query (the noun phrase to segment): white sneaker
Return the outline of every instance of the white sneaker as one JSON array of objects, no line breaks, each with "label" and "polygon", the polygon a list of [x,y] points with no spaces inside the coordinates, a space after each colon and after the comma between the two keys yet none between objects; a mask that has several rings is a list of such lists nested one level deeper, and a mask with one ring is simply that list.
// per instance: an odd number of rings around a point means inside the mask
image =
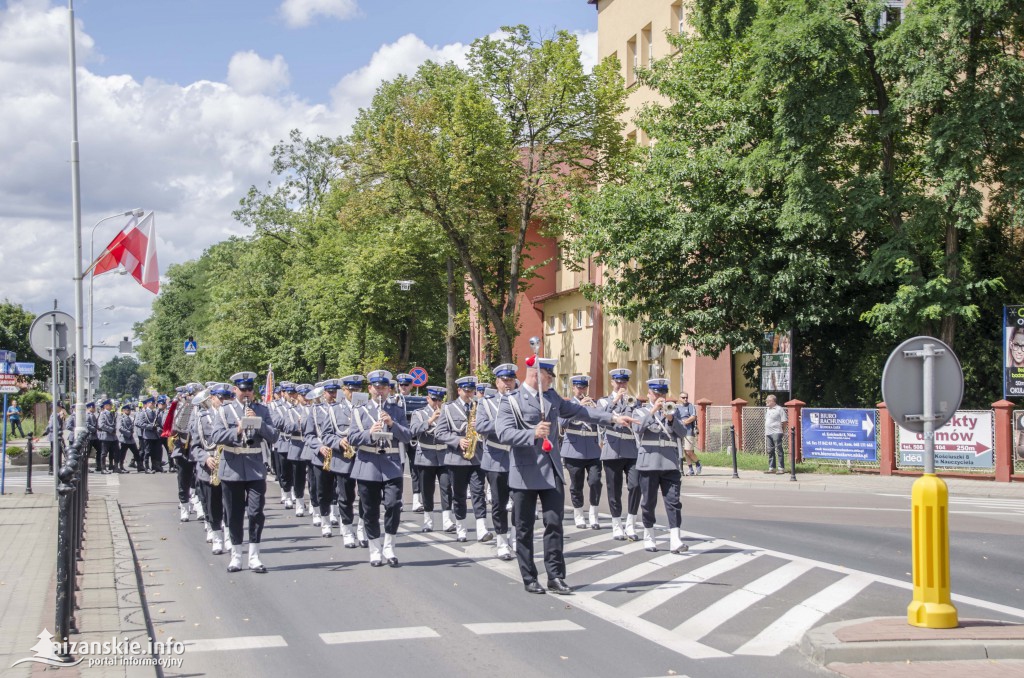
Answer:
[{"label": "white sneaker", "polygon": [[422,495],[419,493],[414,493],[413,497],[413,501],[411,511],[414,512],[420,512],[424,510],[424,507],[422,501]]},{"label": "white sneaker", "polygon": [[653,552],[658,551],[653,529],[645,528],[644,531],[644,547],[646,551]]},{"label": "white sneaker", "polygon": [[467,542],[467,530],[461,521],[456,521],[455,524],[456,528],[457,540],[459,542]]},{"label": "white sneaker", "polygon": [[433,529],[433,525],[432,514],[424,512],[424,516],[423,527],[421,528],[421,532],[431,532]]},{"label": "white sneaker", "polygon": [[672,553],[679,554],[688,551],[688,545],[682,541],[681,532],[681,528],[670,528],[670,549]]},{"label": "white sneaker", "polygon": [[346,548],[354,548],[357,546],[354,529],[352,525],[342,525],[343,546]]},{"label": "white sneaker", "polygon": [[632,514],[627,515],[625,530],[625,536],[630,541],[638,541],[639,537],[635,530],[636,515]]},{"label": "white sneaker", "polygon": [[311,514],[313,516],[312,525],[315,526],[321,526],[322,522],[319,508],[310,508]]},{"label": "white sneaker", "polygon": [[476,533],[479,542],[484,543],[491,542],[494,538],[494,534],[486,528],[486,519],[476,519]]},{"label": "white sneaker", "polygon": [[395,535],[385,534],[383,544],[383,558],[390,566],[395,567],[398,565],[398,561],[396,557],[394,549],[395,541]]},{"label": "white sneaker", "polygon": [[574,508],[573,510],[575,525],[578,529],[586,529],[587,526],[583,510],[582,508]]},{"label": "white sneaker", "polygon": [[371,566],[376,567],[382,565],[382,542],[381,538],[369,539],[370,561]]},{"label": "white sneaker", "polygon": [[612,538],[617,541],[622,541],[626,539],[622,524],[621,517],[612,517]]},{"label": "white sneaker", "polygon": [[180,522],[188,522],[190,518],[190,512],[188,503],[179,503],[179,516]]},{"label": "white sneaker", "polygon": [[286,509],[290,509],[294,508],[294,504],[293,500],[289,497],[288,497],[284,499],[284,506]]},{"label": "white sneaker", "polygon": [[224,544],[222,536],[220,532],[212,532],[212,546],[211,550],[213,555],[221,555],[224,551]]},{"label": "white sneaker", "polygon": [[497,550],[497,557],[502,560],[507,561],[511,560],[515,557],[512,554],[507,535],[496,534]]},{"label": "white sneaker", "polygon": [[321,533],[322,537],[328,538],[332,536],[332,529],[329,523],[325,523],[322,527]]},{"label": "white sneaker", "polygon": [[590,526],[593,529],[600,529],[598,507],[591,506],[589,510],[589,514]]},{"label": "white sneaker", "polygon": [[242,550],[240,545],[233,545],[230,547],[231,553],[231,558],[226,570],[229,572],[239,572],[241,569]]},{"label": "white sneaker", "polygon": [[442,512],[442,528],[445,532],[449,532],[454,525],[454,522],[451,510],[447,510]]},{"label": "white sneaker", "polygon": [[249,555],[248,564],[249,570],[258,573],[265,573],[266,569],[259,558],[260,544],[249,543]]},{"label": "white sneaker", "polygon": [[295,517],[305,517],[305,501],[302,499],[297,499],[295,505]]}]

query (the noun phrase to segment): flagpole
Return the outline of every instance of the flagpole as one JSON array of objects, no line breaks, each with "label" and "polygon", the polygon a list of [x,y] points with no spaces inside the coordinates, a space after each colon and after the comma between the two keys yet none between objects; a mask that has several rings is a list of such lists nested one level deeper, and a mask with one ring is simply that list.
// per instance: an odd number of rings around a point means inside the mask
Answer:
[{"label": "flagpole", "polygon": [[[69,29],[69,45],[71,88],[72,137],[71,146],[72,194],[75,276],[75,371],[76,375],[75,438],[87,431],[86,412],[84,397],[84,346],[82,248],[80,183],[77,101],[76,54],[75,47],[75,24],[73,0],[68,1]],[[55,473],[60,469],[54,468]]]}]

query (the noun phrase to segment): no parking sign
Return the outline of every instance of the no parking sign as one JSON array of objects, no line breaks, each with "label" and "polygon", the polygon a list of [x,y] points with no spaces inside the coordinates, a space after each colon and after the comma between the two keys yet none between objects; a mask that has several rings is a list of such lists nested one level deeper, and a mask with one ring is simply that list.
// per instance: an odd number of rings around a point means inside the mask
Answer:
[{"label": "no parking sign", "polygon": [[413,386],[418,388],[424,386],[428,381],[429,376],[427,371],[423,368],[418,366],[413,368],[408,372],[413,379]]}]

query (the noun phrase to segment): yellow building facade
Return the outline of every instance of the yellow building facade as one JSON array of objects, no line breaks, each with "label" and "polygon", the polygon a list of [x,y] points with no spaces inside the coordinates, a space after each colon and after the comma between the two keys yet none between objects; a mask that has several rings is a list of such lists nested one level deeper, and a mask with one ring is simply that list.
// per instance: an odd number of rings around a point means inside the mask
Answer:
[{"label": "yellow building facade", "polygon": [[[599,305],[589,301],[578,291],[582,283],[601,283],[602,270],[591,262],[581,262],[582,270],[576,271],[557,265],[555,291],[532,301],[544,311],[544,355],[559,358],[559,392],[569,393],[569,376],[580,373],[592,375],[591,396],[607,394],[610,388],[609,370],[624,367],[633,371],[630,390],[641,397],[646,395],[645,380],[662,376],[669,379],[671,396],[687,391],[692,402],[705,397],[718,404],[726,404],[741,387],[734,390],[733,362],[729,350],[714,358],[703,357],[640,342],[640,325],[606,318]],[[664,103],[664,99],[647,88],[636,84],[636,70],[671,54],[672,48],[666,36],[688,30],[686,4],[679,0],[587,0],[598,11],[598,58],[617,56],[623,70],[623,78],[629,88],[624,134],[645,147],[652,143],[633,123],[633,116],[647,103]],[[619,350],[619,344],[624,344],[628,350]]]}]

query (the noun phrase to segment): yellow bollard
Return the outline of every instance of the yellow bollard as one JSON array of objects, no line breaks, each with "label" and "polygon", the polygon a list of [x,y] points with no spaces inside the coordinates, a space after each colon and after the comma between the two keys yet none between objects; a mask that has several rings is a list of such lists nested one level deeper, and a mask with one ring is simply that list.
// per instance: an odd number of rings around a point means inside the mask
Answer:
[{"label": "yellow bollard", "polygon": [[912,489],[912,533],[913,599],[908,608],[908,624],[920,627],[940,629],[958,627],[957,611],[951,602],[949,566],[948,491],[945,482],[934,474],[925,474],[914,482]]}]

